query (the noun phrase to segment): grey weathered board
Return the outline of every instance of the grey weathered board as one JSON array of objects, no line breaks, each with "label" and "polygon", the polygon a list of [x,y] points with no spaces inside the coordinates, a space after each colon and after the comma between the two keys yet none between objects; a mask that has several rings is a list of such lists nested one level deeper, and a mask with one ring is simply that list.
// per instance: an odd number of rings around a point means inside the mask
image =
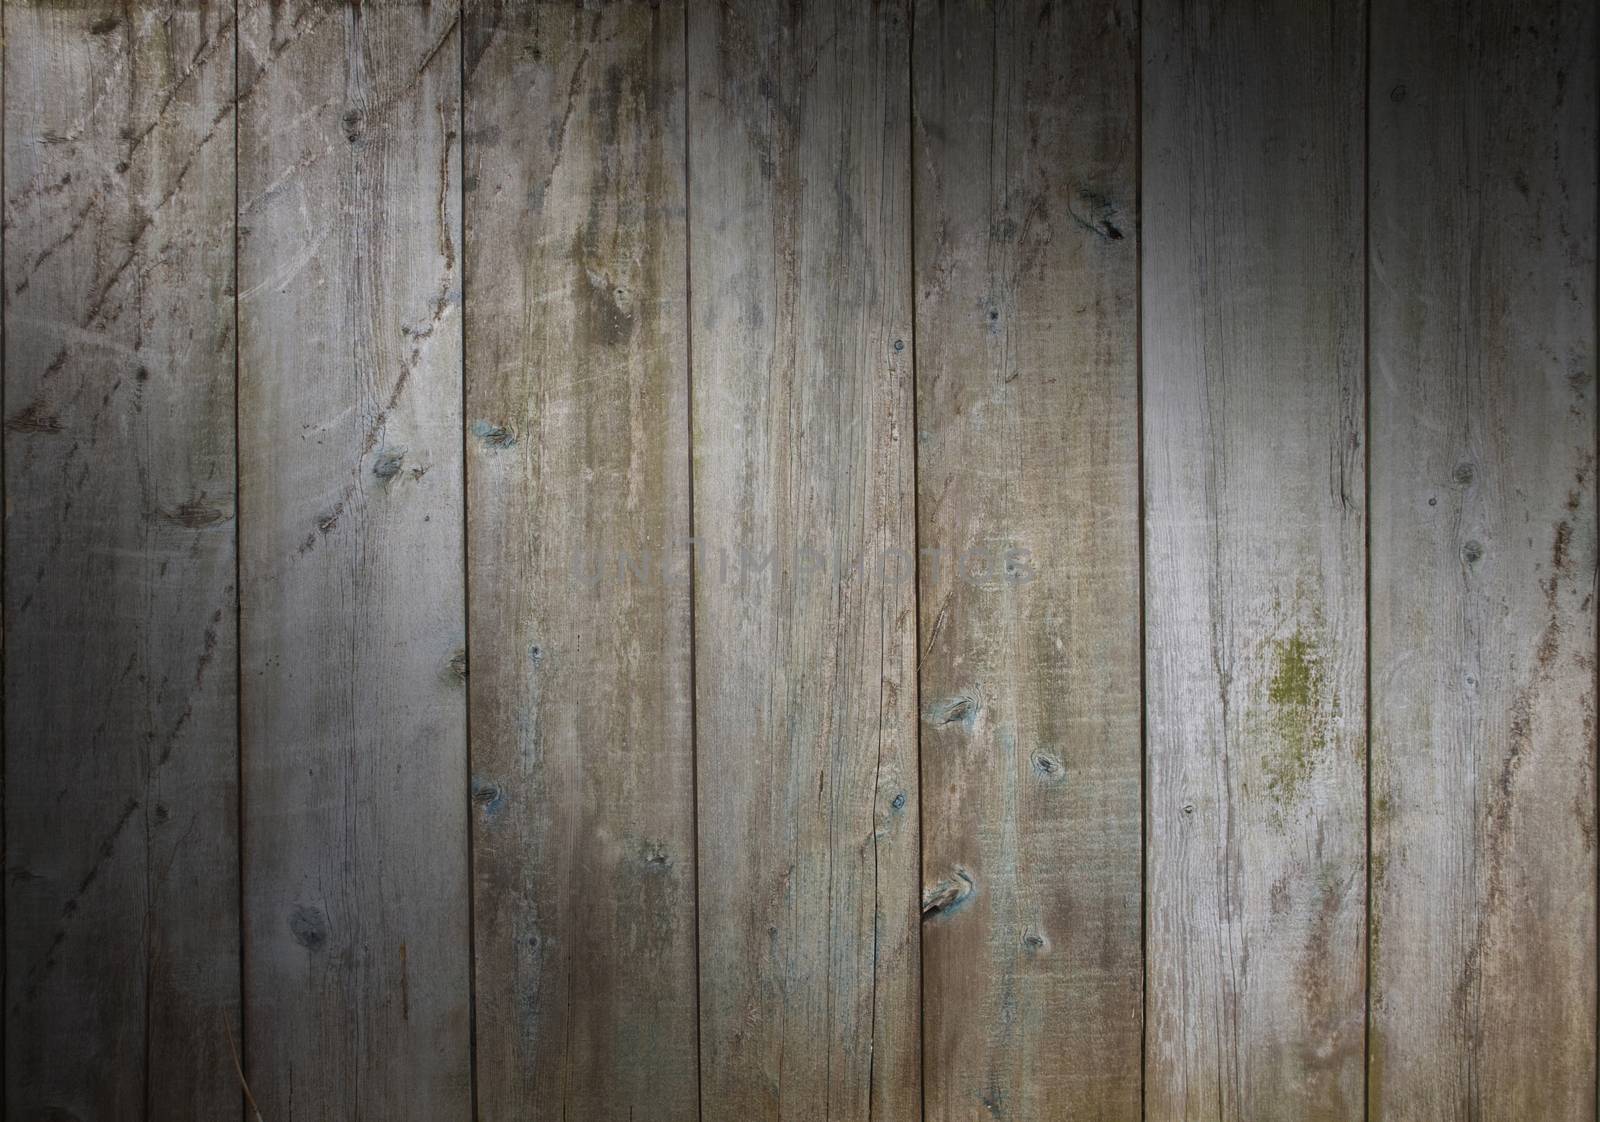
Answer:
[{"label": "grey weathered board", "polygon": [[466,1119],[471,1114],[461,313],[460,49],[452,4],[351,4],[247,0],[240,4],[238,163],[240,510],[246,1057],[252,1092],[263,1117]]},{"label": "grey weathered board", "polygon": [[8,1],[0,11],[3,232],[4,1090],[7,1119],[1224,1119],[1596,1117],[1596,203],[1600,13],[1583,0],[1186,4],[1171,0],[621,0]]},{"label": "grey weathered board", "polygon": [[1137,1118],[1141,1083],[1141,911],[1137,288],[1137,25],[1130,5],[1013,4],[975,21],[965,6],[923,2],[916,11],[915,130],[918,463],[925,884],[950,898],[930,901],[923,942],[927,1117],[970,1119],[981,1106],[993,1117],[1022,1118]]},{"label": "grey weathered board", "polygon": [[1360,1119],[1363,1115],[1365,847],[1365,534],[1363,336],[1363,7],[1338,0],[1290,0],[1196,8],[1168,0],[1143,6],[1142,308],[1147,769],[1146,1110],[1150,1118]]},{"label": "grey weathered board", "polygon": [[1372,453],[1372,996],[1369,1087],[1373,1118],[1595,1119],[1595,466],[1596,6],[1587,2],[1485,3],[1465,12],[1438,0],[1372,12],[1370,314]]},{"label": "grey weathered board", "polygon": [[233,23],[225,7],[95,4],[5,7],[5,607],[6,1112],[8,1118],[221,1118],[239,1102],[226,1036],[238,1030],[233,352]]},{"label": "grey weathered board", "polygon": [[695,532],[706,560],[695,586],[695,669],[698,788],[702,1104],[707,1120],[915,1117],[919,1096],[918,794],[908,53],[910,13],[902,3],[805,5],[753,0],[747,3],[688,5],[689,242]]},{"label": "grey weathered board", "polygon": [[588,10],[556,2],[523,6],[469,5],[466,26],[466,338],[472,663],[471,708],[479,1101],[484,1117],[683,1120],[696,1118],[695,854],[690,681],[688,434],[682,4],[620,3]]}]

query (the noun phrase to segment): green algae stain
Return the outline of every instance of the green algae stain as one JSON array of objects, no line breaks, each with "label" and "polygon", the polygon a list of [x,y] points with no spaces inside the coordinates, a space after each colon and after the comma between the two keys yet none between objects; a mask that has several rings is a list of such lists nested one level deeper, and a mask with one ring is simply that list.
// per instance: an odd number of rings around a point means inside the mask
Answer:
[{"label": "green algae stain", "polygon": [[1303,628],[1298,627],[1286,638],[1269,640],[1270,675],[1265,693],[1268,704],[1266,719],[1271,743],[1262,762],[1269,794],[1277,806],[1275,817],[1281,822],[1282,814],[1299,801],[1319,759],[1328,747],[1330,709],[1325,703],[1326,681],[1321,650]]},{"label": "green algae stain", "polygon": [[1320,659],[1312,644],[1306,640],[1303,630],[1298,629],[1287,640],[1274,640],[1274,671],[1268,687],[1268,699],[1275,706],[1313,707],[1320,703],[1322,682]]}]

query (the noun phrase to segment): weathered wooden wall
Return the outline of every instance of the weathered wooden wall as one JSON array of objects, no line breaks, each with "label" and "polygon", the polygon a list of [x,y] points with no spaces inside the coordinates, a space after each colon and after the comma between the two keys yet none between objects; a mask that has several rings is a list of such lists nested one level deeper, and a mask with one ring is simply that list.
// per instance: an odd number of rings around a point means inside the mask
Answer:
[{"label": "weathered wooden wall", "polygon": [[11,1120],[282,1119],[1594,1119],[1596,1115],[1597,187],[1599,15],[1590,0],[1194,3],[1171,0],[529,0],[8,0],[0,10],[4,697],[4,1117]]}]

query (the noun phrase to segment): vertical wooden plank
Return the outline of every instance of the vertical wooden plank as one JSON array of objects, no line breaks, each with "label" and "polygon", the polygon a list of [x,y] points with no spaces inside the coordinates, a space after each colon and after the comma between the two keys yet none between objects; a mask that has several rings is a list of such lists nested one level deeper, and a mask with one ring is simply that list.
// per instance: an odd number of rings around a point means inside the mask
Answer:
[{"label": "vertical wooden plank", "polygon": [[238,1113],[238,1088],[225,1040],[238,1015],[234,482],[232,13],[224,7],[152,2],[7,7],[5,15],[6,669],[6,1112],[13,1118],[226,1117]]},{"label": "vertical wooden plank", "polygon": [[918,806],[916,742],[907,8],[899,3],[787,4],[756,2],[689,6],[689,149],[695,528],[705,560],[695,592],[703,1097],[706,1119],[913,1118],[918,1113]]},{"label": "vertical wooden plank", "polygon": [[1363,1109],[1365,850],[1365,515],[1363,327],[1363,7],[1343,0],[1272,0],[1251,6],[1157,2],[1143,9],[1143,303],[1148,819],[1147,1113],[1150,1118],[1361,1118]]},{"label": "vertical wooden plank", "polygon": [[465,1118],[470,1108],[460,296],[459,48],[456,7],[448,3],[331,4],[246,0],[241,7],[239,140],[242,632],[249,1078],[263,1117]]},{"label": "vertical wooden plank", "polygon": [[1535,4],[1434,2],[1374,9],[1371,75],[1371,201],[1373,853],[1370,1093],[1374,1118],[1595,1118],[1595,611],[1596,15],[1592,2],[1550,0]]},{"label": "vertical wooden plank", "polygon": [[479,1099],[485,1118],[690,1119],[697,1118],[694,845],[688,556],[689,497],[682,4],[631,2],[588,8],[553,2],[526,6],[470,5],[466,36],[466,231],[472,709]]},{"label": "vertical wooden plank", "polygon": [[929,892],[924,934],[928,1117],[1138,1118],[1141,1074],[1141,898],[1137,291],[1137,25],[1129,4],[1035,2],[995,6],[923,0],[915,16],[918,487],[921,594],[925,883]]}]

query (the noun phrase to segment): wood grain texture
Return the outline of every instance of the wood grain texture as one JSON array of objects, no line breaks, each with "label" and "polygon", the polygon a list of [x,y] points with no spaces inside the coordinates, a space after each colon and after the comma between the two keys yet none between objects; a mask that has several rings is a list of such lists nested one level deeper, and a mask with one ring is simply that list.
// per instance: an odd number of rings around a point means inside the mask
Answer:
[{"label": "wood grain texture", "polygon": [[1595,1118],[1595,619],[1596,11],[1592,3],[1419,4],[1374,10],[1371,76],[1372,658],[1372,1013],[1369,1087],[1373,1116],[1392,1119]]},{"label": "wood grain texture", "polygon": [[238,1018],[234,555],[232,12],[176,3],[106,3],[41,7],[8,5],[5,12],[5,255],[6,1015],[5,1109],[8,1118],[223,1118],[237,1113],[239,1098],[224,1035]]},{"label": "wood grain texture", "polygon": [[925,0],[915,12],[915,150],[919,528],[925,857],[924,994],[928,1118],[1138,1119],[1141,1081],[1141,747],[1137,333],[1137,26],[1130,5],[1027,3],[995,6]]},{"label": "wood grain texture", "polygon": [[1167,1119],[1352,1119],[1362,1117],[1365,893],[1365,689],[1363,285],[1363,15],[1360,4],[1274,0],[1252,6],[1148,4],[1143,11],[1142,314],[1146,530],[1148,931],[1146,1104],[1148,1117]]},{"label": "wood grain texture", "polygon": [[479,1102],[483,1118],[692,1119],[697,1117],[694,831],[689,594],[689,485],[682,4],[623,3],[591,8],[554,4],[469,6],[466,35],[466,229],[472,710]]},{"label": "wood grain texture", "polygon": [[450,3],[337,5],[250,0],[241,5],[239,150],[241,534],[248,1076],[263,1117],[464,1119],[469,1113],[469,925],[461,403],[459,49],[456,9]]},{"label": "wood grain texture", "polygon": [[916,1118],[919,1106],[918,877],[909,171],[908,11],[898,3],[783,4],[764,1],[689,6],[689,141],[695,530],[705,559],[695,593],[703,1099],[705,1119]]}]

